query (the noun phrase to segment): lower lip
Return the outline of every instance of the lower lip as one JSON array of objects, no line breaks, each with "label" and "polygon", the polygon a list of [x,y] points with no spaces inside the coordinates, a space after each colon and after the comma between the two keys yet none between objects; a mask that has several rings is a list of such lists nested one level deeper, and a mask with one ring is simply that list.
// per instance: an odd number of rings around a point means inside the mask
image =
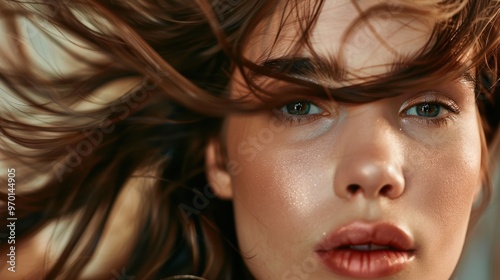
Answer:
[{"label": "lower lip", "polygon": [[333,249],[335,250],[323,251],[319,251],[318,254],[324,264],[337,274],[350,277],[367,278],[385,277],[396,274],[404,269],[414,258],[413,252],[408,251],[382,250],[364,251],[348,249]]}]

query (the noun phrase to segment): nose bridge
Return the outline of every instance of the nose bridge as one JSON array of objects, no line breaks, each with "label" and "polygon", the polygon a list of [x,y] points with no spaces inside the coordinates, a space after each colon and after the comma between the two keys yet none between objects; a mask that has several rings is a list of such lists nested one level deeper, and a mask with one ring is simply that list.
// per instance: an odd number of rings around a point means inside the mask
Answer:
[{"label": "nose bridge", "polygon": [[380,197],[397,198],[404,192],[404,182],[401,163],[401,148],[397,136],[397,129],[384,114],[384,110],[377,110],[376,105],[368,109],[355,112],[345,120],[342,135],[343,142],[338,148],[339,161],[335,171],[334,186],[336,194],[344,199],[360,193],[369,198]]},{"label": "nose bridge", "polygon": [[[346,140],[345,151],[345,155],[352,154],[362,154],[377,157],[377,154],[386,153],[390,151],[390,147],[394,144],[394,129],[387,117],[384,116],[384,112],[373,107],[365,110],[359,109],[347,118],[343,131]],[[379,155],[380,157],[384,157],[383,155]]]}]

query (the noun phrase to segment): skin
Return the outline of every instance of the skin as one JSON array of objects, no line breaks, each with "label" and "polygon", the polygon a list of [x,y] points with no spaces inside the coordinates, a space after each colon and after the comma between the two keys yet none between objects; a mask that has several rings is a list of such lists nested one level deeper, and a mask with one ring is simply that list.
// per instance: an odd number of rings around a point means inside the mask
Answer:
[{"label": "skin", "polygon": [[[368,223],[389,222],[401,228],[411,236],[415,243],[415,259],[406,269],[387,279],[448,279],[456,266],[465,240],[471,209],[481,181],[481,133],[472,87],[461,79],[423,90],[410,89],[401,95],[359,105],[339,104],[324,100],[310,99],[320,113],[296,117],[292,122],[283,120],[287,111],[281,107],[282,115],[271,110],[250,115],[233,115],[227,118],[225,139],[228,159],[230,168],[219,168],[215,163],[217,142],[207,148],[207,169],[211,182],[219,196],[233,200],[239,247],[252,274],[258,279],[349,279],[333,273],[315,258],[315,247],[325,236],[345,225],[357,221]],[[372,21],[373,25],[389,46],[397,50],[396,54],[373,36],[360,35],[348,42],[351,50],[343,58],[350,71],[364,77],[388,71],[388,67],[379,65],[393,62],[397,55],[415,53],[427,41],[431,24],[410,18],[406,20],[389,18],[385,21]],[[359,15],[350,1],[326,1],[312,36],[313,48],[322,56],[337,56],[342,36],[348,26]],[[245,54],[251,60],[258,61],[267,56],[272,58],[286,55],[287,47],[293,42],[296,26],[291,23],[284,30],[276,47],[269,52],[276,34],[279,14],[266,20],[249,38]],[[430,101],[445,102],[437,118],[415,115],[415,105]],[[232,94],[238,96],[248,94],[240,73],[234,72]],[[277,84],[263,78],[261,84],[271,89]],[[360,188],[354,192],[349,186],[356,183]],[[448,108],[450,104],[460,109],[457,113]],[[320,82],[335,84],[339,81],[325,80]],[[309,96],[304,93],[303,101]]]}]

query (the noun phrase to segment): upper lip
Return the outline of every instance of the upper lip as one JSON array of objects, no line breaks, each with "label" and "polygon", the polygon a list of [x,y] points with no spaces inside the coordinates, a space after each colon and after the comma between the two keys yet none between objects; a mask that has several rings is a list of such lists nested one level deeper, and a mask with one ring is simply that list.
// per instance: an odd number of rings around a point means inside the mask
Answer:
[{"label": "upper lip", "polygon": [[359,222],[355,222],[341,227],[332,233],[326,236],[326,238],[322,240],[315,250],[318,252],[322,252],[345,248],[357,245],[377,245],[390,247],[391,250],[406,251],[414,251],[414,241],[404,230],[388,222],[383,222],[372,224]]}]

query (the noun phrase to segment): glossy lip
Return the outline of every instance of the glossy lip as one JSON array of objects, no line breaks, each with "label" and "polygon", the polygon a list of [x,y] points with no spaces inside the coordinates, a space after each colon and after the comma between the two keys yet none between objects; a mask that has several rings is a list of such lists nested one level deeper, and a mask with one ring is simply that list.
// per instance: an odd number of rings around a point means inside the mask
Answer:
[{"label": "glossy lip", "polygon": [[[329,268],[334,272],[340,275],[352,277],[367,278],[386,277],[402,271],[415,259],[415,251],[414,242],[410,236],[398,227],[390,223],[382,223],[370,224],[359,222],[355,222],[340,228],[328,236],[321,242],[317,246],[315,252],[325,266]],[[388,247],[367,251],[357,250],[349,247],[357,245],[375,245]]]}]

